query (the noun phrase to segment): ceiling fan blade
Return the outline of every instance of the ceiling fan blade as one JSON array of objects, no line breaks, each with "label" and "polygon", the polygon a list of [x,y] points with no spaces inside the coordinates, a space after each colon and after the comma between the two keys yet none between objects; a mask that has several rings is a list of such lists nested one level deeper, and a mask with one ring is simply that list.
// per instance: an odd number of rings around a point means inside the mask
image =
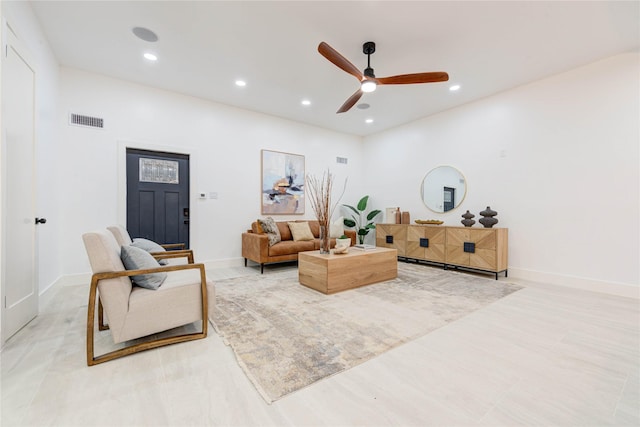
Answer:
[{"label": "ceiling fan blade", "polygon": [[429,72],[423,73],[408,74],[392,76],[388,77],[378,78],[378,84],[406,84],[427,83],[448,81],[449,77],[446,72]]},{"label": "ceiling fan blade", "polygon": [[346,102],[344,103],[336,113],[339,114],[347,111],[353,107],[361,97],[363,93],[359,88],[352,96],[348,98]]},{"label": "ceiling fan blade", "polygon": [[321,42],[318,47],[318,52],[327,59],[335,65],[350,74],[356,77],[360,82],[364,77],[363,73],[342,55],[326,43],[325,42]]}]

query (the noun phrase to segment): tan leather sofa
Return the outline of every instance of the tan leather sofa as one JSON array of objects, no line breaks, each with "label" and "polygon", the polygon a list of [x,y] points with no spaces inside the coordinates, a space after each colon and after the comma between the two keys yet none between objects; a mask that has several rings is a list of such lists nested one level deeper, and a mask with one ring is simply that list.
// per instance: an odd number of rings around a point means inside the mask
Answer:
[{"label": "tan leather sofa", "polygon": [[[319,224],[317,220],[301,220],[299,221],[284,221],[276,222],[281,236],[281,241],[270,247],[267,235],[263,233],[257,222],[252,222],[251,229],[242,234],[242,255],[247,267],[247,259],[260,264],[262,273],[263,273],[265,264],[292,261],[298,260],[298,252],[307,251],[319,250],[320,246],[319,234],[320,230]],[[309,241],[294,241],[287,222],[308,222],[312,233],[316,239]],[[356,232],[352,230],[344,230],[344,234],[351,238],[351,245],[356,245]],[[335,247],[335,238],[330,238],[330,248]]]}]

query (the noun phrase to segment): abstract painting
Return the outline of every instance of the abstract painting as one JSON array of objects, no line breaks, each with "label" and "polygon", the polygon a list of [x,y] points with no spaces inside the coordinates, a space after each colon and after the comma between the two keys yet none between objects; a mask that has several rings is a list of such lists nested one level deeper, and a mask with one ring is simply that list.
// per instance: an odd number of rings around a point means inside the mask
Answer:
[{"label": "abstract painting", "polygon": [[263,215],[305,214],[305,160],[303,155],[266,150],[261,150],[262,162],[261,211]]}]

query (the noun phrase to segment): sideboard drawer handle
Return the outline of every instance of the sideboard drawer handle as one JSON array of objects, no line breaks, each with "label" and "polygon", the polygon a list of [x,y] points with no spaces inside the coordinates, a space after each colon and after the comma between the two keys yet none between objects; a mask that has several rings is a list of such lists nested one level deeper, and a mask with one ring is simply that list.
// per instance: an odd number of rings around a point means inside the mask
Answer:
[{"label": "sideboard drawer handle", "polygon": [[471,253],[475,253],[475,243],[471,242],[464,242],[464,252]]},{"label": "sideboard drawer handle", "polygon": [[419,242],[420,247],[428,248],[429,246],[429,239],[427,238],[420,238],[420,244]]},{"label": "sideboard drawer handle", "polygon": [[393,244],[394,236],[392,235],[387,235],[386,238],[386,243],[389,244]]}]

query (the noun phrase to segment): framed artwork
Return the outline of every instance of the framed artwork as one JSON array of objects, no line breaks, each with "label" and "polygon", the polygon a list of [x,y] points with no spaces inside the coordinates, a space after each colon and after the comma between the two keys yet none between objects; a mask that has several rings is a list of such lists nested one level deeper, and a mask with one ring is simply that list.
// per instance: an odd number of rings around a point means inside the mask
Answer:
[{"label": "framed artwork", "polygon": [[261,214],[266,215],[304,214],[305,208],[305,160],[303,155],[266,150],[261,150]]}]

